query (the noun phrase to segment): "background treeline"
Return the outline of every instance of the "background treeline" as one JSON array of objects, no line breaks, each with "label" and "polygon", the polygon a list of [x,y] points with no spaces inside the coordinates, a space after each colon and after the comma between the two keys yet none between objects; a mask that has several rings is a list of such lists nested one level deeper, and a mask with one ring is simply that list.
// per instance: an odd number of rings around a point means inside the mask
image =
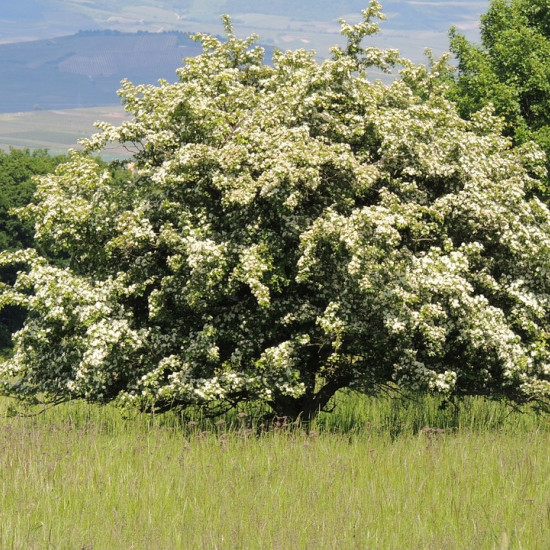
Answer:
[{"label": "background treeline", "polygon": [[456,102],[463,117],[469,118],[480,109],[490,103],[494,106],[495,112],[505,120],[504,133],[512,138],[517,146],[533,140],[544,150],[547,156],[547,169],[550,169],[550,84],[550,4],[545,0],[493,0],[487,13],[481,16],[481,44],[470,43],[455,27],[450,31],[450,49],[458,60],[458,72],[451,82],[450,96]]}]

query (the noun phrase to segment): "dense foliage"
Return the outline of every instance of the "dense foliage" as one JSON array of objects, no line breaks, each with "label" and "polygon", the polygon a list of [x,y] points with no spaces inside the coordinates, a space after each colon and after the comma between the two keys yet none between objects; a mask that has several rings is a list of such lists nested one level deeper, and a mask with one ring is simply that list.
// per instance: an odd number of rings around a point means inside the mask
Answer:
[{"label": "dense foliage", "polygon": [[[12,213],[12,209],[25,206],[30,203],[36,187],[33,177],[37,175],[42,175],[52,172],[58,164],[67,160],[67,156],[52,156],[42,149],[31,152],[28,150],[12,149],[8,152],[0,151],[0,250],[15,250],[34,246],[34,227],[27,221],[20,220],[16,215]],[[17,306],[4,307],[0,312],[0,350],[4,350],[10,347],[10,339],[11,333],[21,328],[25,315],[25,309]],[[17,271],[17,266],[6,266],[0,270],[0,282],[13,284]]]},{"label": "dense foliage", "polygon": [[451,90],[451,97],[458,103],[461,114],[467,118],[491,102],[497,114],[506,120],[505,131],[518,145],[534,139],[547,154],[547,168],[550,166],[550,5],[547,0],[492,0],[488,11],[481,19],[481,45],[470,44],[455,28],[451,32],[451,51],[457,56],[459,64],[458,76]]},{"label": "dense foliage", "polygon": [[[26,262],[28,269],[2,295],[3,304],[24,304],[31,311],[25,326],[15,337],[15,355],[0,366],[3,392],[23,397],[40,395],[51,401],[81,398],[163,410],[195,404],[218,408],[252,398],[266,402],[279,414],[309,417],[325,406],[339,388],[352,387],[372,394],[393,386],[406,391],[437,391],[448,397],[476,394],[544,404],[550,392],[550,353],[547,346],[550,304],[550,212],[533,192],[544,172],[543,155],[533,143],[515,149],[488,107],[463,120],[441,84],[446,63],[435,62],[430,71],[400,59],[397,52],[361,46],[363,39],[376,31],[381,7],[373,0],[358,25],[341,24],[348,46],[332,48],[332,57],[320,64],[306,51],[275,52],[272,65],[266,65],[254,38],[238,40],[226,18],[227,42],[199,34],[205,53],[185,61],[176,83],[161,82],[159,86],[124,84],[120,96],[133,119],[117,127],[100,123],[99,133],[83,143],[89,153],[118,141],[135,148],[133,178],[117,179],[85,154],[73,152],[70,161],[39,181],[36,204],[25,209],[43,246],[71,257],[68,268],[55,267],[33,250],[2,254],[2,263]],[[390,85],[368,79],[369,67],[387,68],[398,62],[402,76]]]},{"label": "dense foliage", "polygon": [[34,246],[34,229],[31,223],[22,221],[14,214],[10,212],[12,208],[22,207],[30,203],[36,187],[33,177],[50,173],[62,162],[68,160],[65,155],[54,156],[50,155],[44,150],[31,151],[23,149],[12,149],[8,152],[0,151],[0,249],[14,250]]}]

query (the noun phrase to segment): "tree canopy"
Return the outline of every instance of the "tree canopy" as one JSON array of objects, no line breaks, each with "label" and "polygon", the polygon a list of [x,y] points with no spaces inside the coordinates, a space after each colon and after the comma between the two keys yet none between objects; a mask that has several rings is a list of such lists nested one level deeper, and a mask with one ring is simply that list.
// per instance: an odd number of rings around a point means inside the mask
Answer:
[{"label": "tree canopy", "polygon": [[[319,64],[307,50],[276,52],[269,66],[255,38],[237,39],[226,17],[227,41],[200,34],[204,54],[186,60],[175,83],[160,82],[158,86],[124,83],[120,95],[133,118],[118,127],[102,123],[97,134],[84,142],[85,153],[72,152],[70,160],[39,180],[36,201],[23,214],[34,222],[38,242],[48,250],[69,256],[68,267],[56,267],[32,249],[2,254],[1,263],[26,262],[14,286],[3,288],[2,304],[24,304],[30,312],[25,325],[15,336],[15,356],[0,365],[1,388],[7,394],[56,402],[76,398],[163,410],[197,404],[215,410],[247,400],[261,400],[280,415],[310,417],[324,407],[340,387],[375,393],[388,388],[441,393],[449,398],[470,394],[545,404],[550,392],[549,312],[550,308],[550,211],[533,192],[544,173],[544,155],[532,142],[515,148],[489,107],[463,120],[441,84],[446,60],[435,62],[429,70],[399,58],[398,52],[363,46],[363,40],[376,31],[381,7],[373,0],[358,25],[341,24],[348,46],[332,48],[332,57]],[[118,180],[87,154],[121,141],[134,150],[134,177]],[[401,76],[389,85],[369,79],[370,67],[387,69],[397,63]]]},{"label": "tree canopy", "polygon": [[456,29],[451,29],[451,50],[458,59],[458,76],[452,88],[451,97],[458,103],[461,116],[468,117],[490,103],[494,106],[496,114],[503,117],[506,123],[504,130],[518,145],[534,139],[547,154],[547,169],[550,165],[550,5],[546,0],[492,0],[488,12],[481,17],[481,45],[469,43]]}]

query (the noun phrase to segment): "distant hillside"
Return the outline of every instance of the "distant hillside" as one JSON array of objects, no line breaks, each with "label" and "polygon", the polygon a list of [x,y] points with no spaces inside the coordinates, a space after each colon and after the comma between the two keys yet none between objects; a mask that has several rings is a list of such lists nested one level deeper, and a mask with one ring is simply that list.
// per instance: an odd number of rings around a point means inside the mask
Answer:
[{"label": "distant hillside", "polygon": [[202,49],[186,33],[176,32],[151,33],[147,32],[123,33],[116,31],[88,31],[69,36],[51,39],[0,45],[0,113],[30,111],[34,109],[62,109],[117,104],[119,100],[116,94],[122,78],[128,78],[136,83],[156,83],[161,77],[171,81],[176,79],[175,70],[182,65],[183,58],[197,55]]},{"label": "distant hillside", "polygon": [[[0,112],[17,112],[35,109],[64,109],[116,104],[120,79],[127,77],[137,83],[154,83],[160,78],[175,80],[174,72],[184,57],[196,55],[201,50],[188,35],[198,31],[221,34],[220,14],[225,12],[232,16],[237,34],[241,37],[257,31],[262,43],[285,49],[305,48],[316,50],[320,58],[326,56],[330,45],[343,42],[337,18],[344,17],[350,21],[358,20],[367,0],[198,0],[41,0],[0,1]],[[437,55],[448,49],[447,30],[454,24],[472,40],[476,39],[479,16],[488,6],[488,0],[383,0],[382,4],[388,20],[381,24],[381,33],[370,40],[375,45],[400,49],[402,54],[418,62],[423,60],[423,50],[429,46]],[[77,29],[92,29],[83,33]]]},{"label": "distant hillside", "polygon": [[[302,47],[314,49],[323,57],[328,53],[328,47],[341,40],[337,19],[342,16],[351,21],[359,19],[361,9],[368,5],[368,0],[126,0],[0,0],[0,43],[47,38],[75,33],[80,29],[104,30],[115,29],[122,32],[153,31],[209,32],[218,35],[221,31],[220,14],[227,13],[233,17],[237,34],[241,36],[258,31],[262,42],[284,49]],[[424,48],[429,47],[439,54],[448,49],[447,31],[452,24],[467,33],[469,39],[476,39],[478,17],[488,9],[489,0],[382,0],[382,7],[389,19],[381,26],[383,32],[373,40],[380,46],[400,49],[405,56],[418,61],[422,58]]]}]

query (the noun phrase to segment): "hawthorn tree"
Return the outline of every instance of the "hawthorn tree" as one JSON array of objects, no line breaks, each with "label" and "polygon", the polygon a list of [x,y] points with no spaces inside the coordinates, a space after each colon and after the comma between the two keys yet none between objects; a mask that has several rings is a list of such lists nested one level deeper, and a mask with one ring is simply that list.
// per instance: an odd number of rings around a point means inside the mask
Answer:
[{"label": "hawthorn tree", "polygon": [[[34,176],[51,172],[60,163],[67,160],[65,156],[60,155],[52,156],[44,150],[36,150],[32,152],[25,149],[10,149],[8,153],[0,150],[0,250],[17,250],[21,248],[34,246],[33,228],[30,223],[19,220],[15,215],[11,213],[11,209],[27,205],[32,199],[35,189]],[[0,312],[0,353],[9,354],[11,347],[11,334],[22,327],[25,316],[25,309],[17,306],[6,306]],[[0,281],[6,283],[12,283],[20,266],[11,265],[0,269]]]},{"label": "hawthorn tree", "polygon": [[[547,0],[492,0],[487,13],[481,17],[481,45],[472,44],[454,28],[450,32],[450,48],[458,60],[458,74],[451,87],[450,97],[456,101],[462,116],[468,117],[491,102],[497,114],[505,119],[504,133],[514,138],[515,144],[521,144],[531,140],[535,141],[547,153],[547,169],[550,167],[550,5]],[[546,177],[546,194],[550,193],[550,186]]]},{"label": "hawthorn tree", "polygon": [[[472,394],[545,404],[550,392],[550,358],[548,348],[550,297],[550,229],[548,208],[532,193],[544,171],[544,155],[531,142],[515,149],[502,133],[502,122],[486,107],[465,121],[446,97],[440,73],[448,70],[443,59],[428,69],[400,59],[397,52],[361,46],[364,38],[376,31],[381,7],[373,0],[358,25],[341,24],[348,46],[331,48],[331,58],[319,64],[311,51],[275,52],[272,65],[264,64],[263,50],[254,44],[256,37],[237,40],[226,17],[227,41],[199,34],[205,53],[186,61],[175,84],[162,81],[158,86],[123,84],[120,96],[133,119],[117,127],[101,122],[98,133],[84,142],[85,153],[72,152],[70,161],[39,181],[36,202],[21,213],[34,221],[37,239],[46,249],[70,255],[69,267],[57,268],[31,249],[1,255],[2,263],[27,262],[13,287],[3,288],[2,304],[22,303],[31,311],[24,328],[15,335],[15,356],[0,366],[1,387],[6,394],[57,402],[74,398],[131,405],[160,411],[197,404],[215,410],[247,400],[263,401],[281,416],[312,418],[341,387],[376,393],[388,387],[441,393],[449,398]],[[134,148],[135,177],[116,180],[87,155],[115,141]],[[368,79],[369,67],[388,68],[399,62],[401,75],[390,85]]]}]

